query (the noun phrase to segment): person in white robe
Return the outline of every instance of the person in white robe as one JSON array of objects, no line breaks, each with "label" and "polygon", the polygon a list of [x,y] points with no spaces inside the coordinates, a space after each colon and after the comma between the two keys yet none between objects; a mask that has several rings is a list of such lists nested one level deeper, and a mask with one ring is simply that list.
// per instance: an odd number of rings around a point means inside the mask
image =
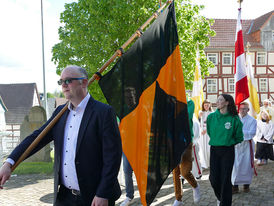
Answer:
[{"label": "person in white robe", "polygon": [[268,159],[273,160],[274,160],[273,147],[274,126],[273,122],[270,119],[270,115],[267,113],[268,112],[263,110],[260,114],[258,119],[257,122],[256,141],[256,150],[255,157],[258,161],[257,160],[257,165],[260,166],[266,164]]},{"label": "person in white robe", "polygon": [[233,194],[238,193],[239,189],[238,185],[243,185],[243,192],[250,192],[249,185],[251,184],[254,173],[257,174],[254,165],[254,149],[255,145],[253,139],[256,133],[257,126],[257,122],[252,116],[248,115],[249,108],[249,104],[246,102],[241,102],[239,109],[239,117],[243,124],[244,141],[236,145],[235,146],[235,158],[234,163],[231,180],[233,185],[232,190]]},{"label": "person in white robe", "polygon": [[202,104],[202,110],[199,112],[200,128],[201,133],[199,141],[199,152],[200,160],[202,168],[206,168],[205,169],[209,168],[210,156],[210,152],[209,137],[207,133],[206,127],[206,123],[208,115],[213,112],[211,105],[211,102],[208,100],[204,100]]},{"label": "person in white robe", "polygon": [[197,118],[194,115],[193,117],[193,134],[194,132],[192,151],[193,160],[192,165],[192,172],[193,176],[197,179],[200,179],[202,176],[202,168],[200,163],[199,152],[199,146],[198,142],[200,137],[200,125]]},{"label": "person in white robe", "polygon": [[[260,112],[265,111],[269,114],[270,120],[274,121],[273,120],[274,116],[274,110],[271,105],[271,102],[267,99],[266,98],[263,102],[263,106],[261,107],[260,108]],[[260,116],[258,115],[257,119],[259,119]]]}]

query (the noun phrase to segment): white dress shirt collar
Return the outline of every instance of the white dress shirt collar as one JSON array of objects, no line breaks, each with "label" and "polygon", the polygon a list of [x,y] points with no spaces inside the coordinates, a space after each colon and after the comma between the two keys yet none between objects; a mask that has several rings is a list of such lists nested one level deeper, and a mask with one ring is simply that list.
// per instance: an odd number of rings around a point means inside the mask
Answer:
[{"label": "white dress shirt collar", "polygon": [[90,98],[90,94],[88,92],[87,95],[85,97],[76,108],[70,103],[72,102],[69,102],[68,108],[71,112],[73,110],[79,112],[83,110],[83,108],[84,110]]}]

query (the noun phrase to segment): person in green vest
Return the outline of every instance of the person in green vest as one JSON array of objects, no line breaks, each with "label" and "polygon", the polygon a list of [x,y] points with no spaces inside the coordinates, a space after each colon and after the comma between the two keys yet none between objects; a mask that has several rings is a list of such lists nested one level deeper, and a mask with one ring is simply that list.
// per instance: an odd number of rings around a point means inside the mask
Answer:
[{"label": "person in green vest", "polygon": [[221,94],[217,100],[217,110],[209,115],[207,119],[207,131],[210,138],[209,144],[211,145],[210,154],[210,174],[209,179],[212,186],[215,194],[217,198],[217,205],[226,206],[230,206],[232,203],[232,189],[231,176],[234,162],[235,152],[234,145],[235,145],[243,141],[243,133],[242,129],[243,125],[239,118],[234,101],[233,97],[228,94]]}]

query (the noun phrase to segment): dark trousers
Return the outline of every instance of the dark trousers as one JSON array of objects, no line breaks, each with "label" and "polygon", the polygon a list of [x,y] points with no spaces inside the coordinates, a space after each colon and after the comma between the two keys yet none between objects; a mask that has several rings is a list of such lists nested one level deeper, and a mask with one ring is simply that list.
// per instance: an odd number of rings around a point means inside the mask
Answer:
[{"label": "dark trousers", "polygon": [[210,151],[210,174],[209,179],[215,194],[217,198],[220,202],[220,206],[231,206],[232,202],[232,188],[231,177],[234,161],[235,153],[234,146],[211,146]]},{"label": "dark trousers", "polygon": [[[55,206],[89,206],[92,204],[90,203],[85,202],[81,196],[82,195],[73,195],[70,190],[66,188],[62,185],[61,184],[59,191],[57,195],[57,198]],[[113,206],[115,205],[115,201],[108,200],[108,206]]]}]

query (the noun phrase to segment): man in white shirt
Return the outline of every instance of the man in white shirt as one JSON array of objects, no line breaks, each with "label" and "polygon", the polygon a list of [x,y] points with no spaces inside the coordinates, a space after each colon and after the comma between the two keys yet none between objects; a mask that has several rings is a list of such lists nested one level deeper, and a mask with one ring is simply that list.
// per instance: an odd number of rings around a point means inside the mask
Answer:
[{"label": "man in white shirt", "polygon": [[256,134],[257,122],[252,116],[248,115],[249,108],[249,104],[247,102],[243,102],[240,104],[239,113],[240,119],[243,123],[243,127],[244,141],[236,145],[235,146],[235,159],[231,179],[233,187],[232,190],[233,194],[238,193],[239,189],[238,185],[244,185],[243,191],[245,192],[249,192],[250,191],[249,186],[251,184],[253,175],[255,171],[254,162],[254,143],[253,138]]},{"label": "man in white shirt", "polygon": [[[88,77],[87,73],[83,68],[76,66],[68,66],[63,71],[57,84],[62,85],[62,90],[66,98],[69,102],[68,108],[53,127],[48,132],[35,148],[30,155],[32,155],[51,141],[54,141],[55,154],[54,158],[54,206],[102,206],[115,205],[115,201],[120,197],[121,192],[117,177],[120,167],[122,150],[120,135],[115,115],[111,107],[95,100],[91,97],[87,90],[88,82]],[[9,178],[11,174],[11,167],[19,158],[28,147],[59,112],[66,105],[61,105],[55,111],[50,119],[40,128],[24,139],[15,149],[0,169],[0,189],[3,189],[3,185]]]}]

